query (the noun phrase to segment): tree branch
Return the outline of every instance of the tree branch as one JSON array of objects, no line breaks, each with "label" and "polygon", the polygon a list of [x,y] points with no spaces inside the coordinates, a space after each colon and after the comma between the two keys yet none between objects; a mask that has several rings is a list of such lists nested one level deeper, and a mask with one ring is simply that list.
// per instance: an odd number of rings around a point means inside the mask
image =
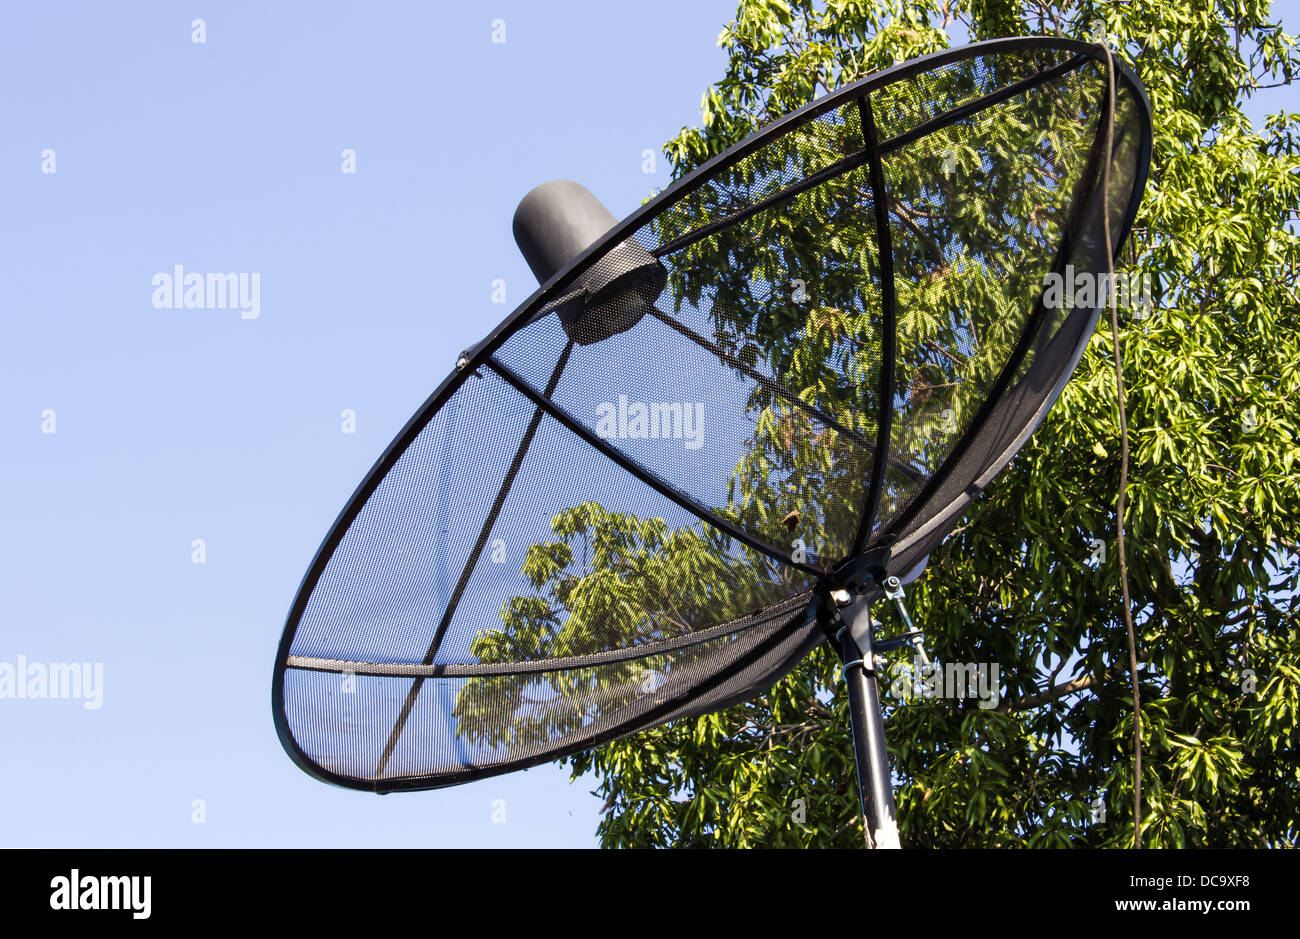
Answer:
[{"label": "tree branch", "polygon": [[[1015,701],[1004,702],[996,710],[1002,713],[1011,713],[1035,708],[1065,696],[1093,688],[1125,675],[1128,670],[1122,667],[1114,667],[1093,675],[1082,676],[1057,685],[1044,692]],[[1138,662],[1145,662],[1149,658],[1145,652],[1138,655]]]}]

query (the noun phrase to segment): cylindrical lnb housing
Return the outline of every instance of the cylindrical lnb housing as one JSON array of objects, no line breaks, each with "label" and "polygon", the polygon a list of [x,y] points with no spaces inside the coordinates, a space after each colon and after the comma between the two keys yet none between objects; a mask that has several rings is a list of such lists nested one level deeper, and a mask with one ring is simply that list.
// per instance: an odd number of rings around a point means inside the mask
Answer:
[{"label": "cylindrical lnb housing", "polygon": [[[667,279],[667,269],[635,239],[628,239],[609,251],[575,281],[571,288],[583,292],[556,309],[567,334],[576,342],[585,346],[632,328],[649,309],[663,289]],[[513,219],[514,238],[539,283],[544,283],[617,224],[617,219],[593,194],[579,183],[558,179],[535,187],[520,201]]]}]

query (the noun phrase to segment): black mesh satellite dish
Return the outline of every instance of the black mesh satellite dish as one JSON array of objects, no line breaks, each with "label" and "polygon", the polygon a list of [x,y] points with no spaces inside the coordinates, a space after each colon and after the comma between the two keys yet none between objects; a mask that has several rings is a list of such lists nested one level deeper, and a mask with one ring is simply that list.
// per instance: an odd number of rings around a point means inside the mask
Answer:
[{"label": "black mesh satellite dish", "polygon": [[344,786],[381,792],[441,787],[537,764],[656,724],[725,707],[761,693],[828,637],[844,657],[869,837],[883,845],[895,840],[868,605],[916,575],[974,498],[1044,419],[1092,336],[1105,297],[1059,304],[1044,298],[1045,277],[1105,274],[1105,218],[1117,254],[1140,202],[1150,156],[1150,109],[1138,79],[1096,46],[1049,37],[983,42],[905,62],[830,94],[760,130],[677,182],[620,223],[577,183],[549,183],[526,195],[515,216],[516,240],[543,286],[460,361],[374,465],[332,527],[299,588],[276,658],[272,706],[279,735],[290,756],[311,775]]}]

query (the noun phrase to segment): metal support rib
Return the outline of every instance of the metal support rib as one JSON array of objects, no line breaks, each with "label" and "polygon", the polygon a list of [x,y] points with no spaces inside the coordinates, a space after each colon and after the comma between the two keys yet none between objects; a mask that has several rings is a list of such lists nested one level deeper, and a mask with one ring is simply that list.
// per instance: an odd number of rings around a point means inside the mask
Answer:
[{"label": "metal support rib", "polygon": [[879,151],[882,156],[936,131],[970,117],[979,112],[1056,78],[1060,77],[1080,67],[1088,61],[1090,57],[1077,55],[1067,60],[1050,67],[928,120],[907,131],[880,144]]},{"label": "metal support rib", "polygon": [[825,571],[811,564],[795,561],[791,555],[749,534],[734,524],[720,517],[711,509],[675,487],[591,431],[553,401],[550,396],[540,393],[500,361],[493,358],[488,360],[488,366],[505,380],[578,437],[643,482],[676,504],[727,535],[786,566],[796,568],[817,577],[824,575]]},{"label": "metal support rib", "polygon": [[[724,348],[653,305],[649,311],[656,319],[712,353],[725,364],[741,372],[753,380],[764,389],[840,433],[869,452],[873,452],[873,444],[856,431],[840,422],[822,409],[801,399],[791,390],[774,379],[747,365]],[[916,482],[923,482],[927,477],[924,473],[902,460],[890,460],[890,468]]]},{"label": "metal support rib", "polygon": [[402,663],[377,663],[304,656],[288,656],[286,668],[374,677],[475,678],[507,675],[542,674],[559,671],[590,668],[637,659],[659,656],[744,632],[767,624],[772,617],[781,618],[808,606],[809,594],[804,592],[773,606],[763,615],[749,615],[712,626],[683,633],[664,639],[578,655],[558,656],[519,661],[466,664],[419,665]]},{"label": "metal support rib", "polygon": [[654,249],[651,253],[658,258],[671,254],[711,234],[734,225],[765,209],[778,205],[830,179],[861,166],[868,155],[864,152],[858,152],[833,163],[793,184],[735,212],[694,229],[673,240]]},{"label": "metal support rib", "polygon": [[[875,150],[882,156],[907,145],[928,134],[965,119],[1027,90],[1054,79],[1082,66],[1089,58],[1083,55],[1077,55],[1068,60],[1042,70],[937,116],[907,131],[880,143]],[[766,209],[774,207],[830,179],[859,167],[870,158],[869,151],[865,150],[841,159],[799,181],[731,214],[700,226],[652,250],[654,257],[662,258]]]},{"label": "metal support rib", "polygon": [[865,497],[851,556],[859,554],[873,526],[883,490],[885,471],[891,448],[891,435],[895,393],[895,366],[897,323],[893,257],[887,194],[872,107],[869,98],[865,95],[859,99],[860,124],[868,157],[869,176],[875,211],[878,254],[880,261],[881,302],[883,315],[882,344],[879,360],[878,412],[876,449],[871,478]]},{"label": "metal support rib", "polygon": [[[431,665],[489,537],[539,427],[544,413],[542,407],[536,407],[525,433],[518,447],[451,596],[423,660],[423,666]],[[425,675],[414,680],[377,764],[375,776],[381,776],[385,769],[425,680]],[[570,338],[559,357],[546,386],[548,396],[554,392],[573,349],[574,341]]]},{"label": "metal support rib", "polygon": [[[1039,335],[1039,328],[1046,315],[1045,293],[1041,291],[1034,307],[1026,320],[1017,343],[995,382],[976,413],[962,438],[924,486],[893,520],[893,527],[902,532],[947,479],[977,438],[1014,378],[1034,341]],[[1073,211],[1064,228],[1051,270],[1055,274],[1062,275],[1072,254],[1093,199],[1087,197],[1091,190],[1100,186],[1099,170],[1106,137],[1101,129],[1099,115],[1099,126],[1084,169],[1076,185],[1072,200]],[[1109,103],[1109,90],[1102,88],[1101,115]],[[1109,198],[1103,191],[1102,198]]]}]

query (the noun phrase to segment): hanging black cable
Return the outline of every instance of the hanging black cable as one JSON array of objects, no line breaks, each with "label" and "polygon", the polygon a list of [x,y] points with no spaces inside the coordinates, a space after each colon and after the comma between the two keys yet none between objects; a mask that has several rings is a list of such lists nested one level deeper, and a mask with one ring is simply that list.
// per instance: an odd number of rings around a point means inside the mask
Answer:
[{"label": "hanging black cable", "polygon": [[1134,795],[1133,799],[1134,847],[1141,848],[1142,742],[1141,732],[1142,718],[1135,631],[1127,566],[1124,516],[1129,457],[1129,442],[1117,305],[1117,293],[1114,282],[1114,259],[1110,223],[1110,169],[1113,157],[1113,146],[1116,85],[1113,53],[1107,45],[1102,44],[1107,63],[1106,138],[1105,158],[1102,169],[1102,211],[1107,277],[1108,300],[1116,381],[1116,397],[1121,444],[1120,473],[1116,505],[1118,567],[1123,601],[1123,618],[1127,633],[1132,700],[1134,712]]}]

